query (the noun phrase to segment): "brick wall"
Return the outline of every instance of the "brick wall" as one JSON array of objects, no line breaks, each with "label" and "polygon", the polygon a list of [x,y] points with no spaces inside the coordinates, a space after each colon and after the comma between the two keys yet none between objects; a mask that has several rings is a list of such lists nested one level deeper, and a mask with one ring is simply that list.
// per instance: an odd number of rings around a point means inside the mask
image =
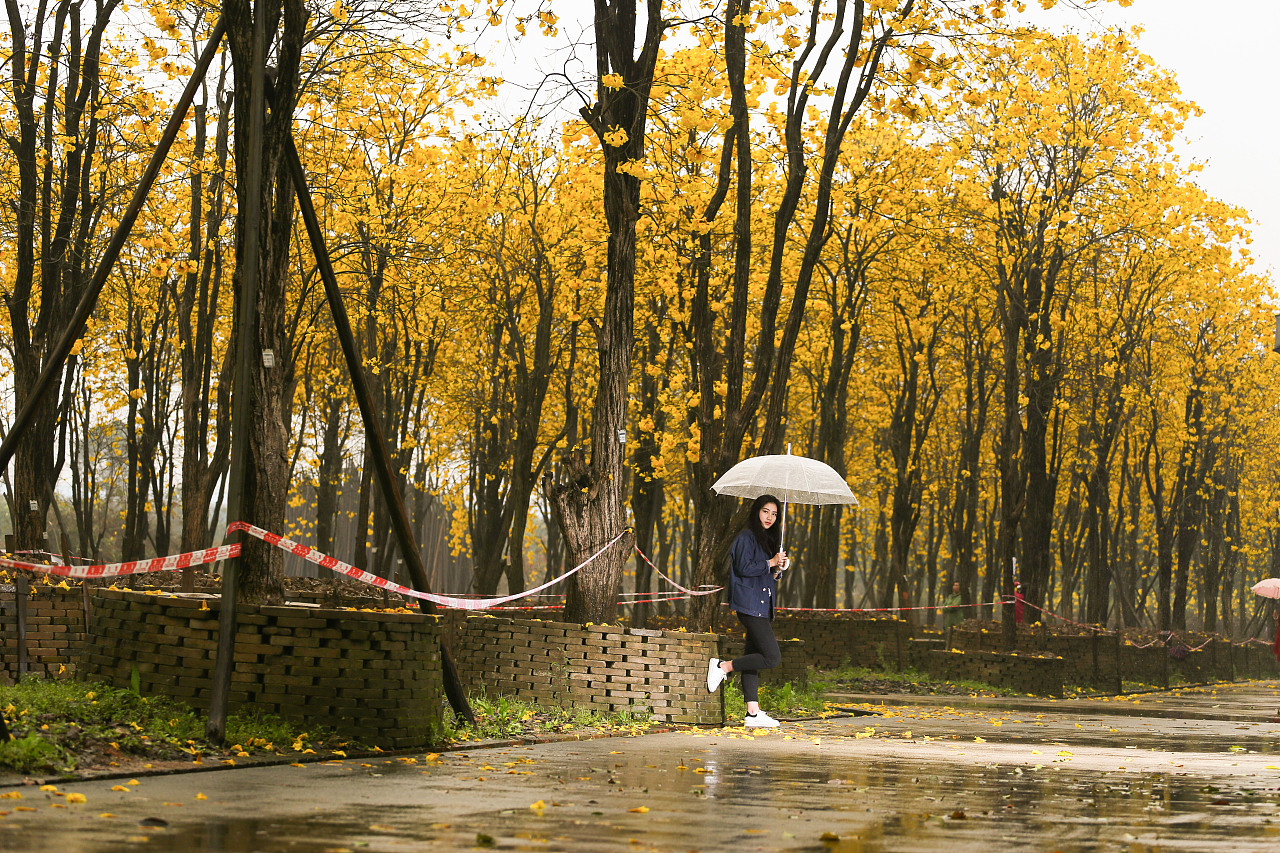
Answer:
[{"label": "brick wall", "polygon": [[1239,646],[1232,646],[1230,653],[1234,675],[1239,678],[1276,678],[1280,670],[1280,663],[1276,660],[1271,645],[1261,642],[1254,642]]},{"label": "brick wall", "polygon": [[25,629],[26,673],[54,678],[71,677],[74,673],[84,633],[84,615],[88,606],[86,591],[80,584],[70,583],[65,589],[59,584],[46,584],[42,578],[31,581],[24,577],[19,580],[10,573],[10,582],[0,583],[0,681],[11,684],[20,677],[18,645],[18,596],[21,595]]},{"label": "brick wall", "polygon": [[723,693],[709,694],[705,687],[707,660],[717,654],[717,635],[627,628],[606,625],[590,626],[447,610],[441,618],[464,689],[511,695],[547,703],[604,712],[638,711],[655,721],[717,726],[723,723]]},{"label": "brick wall", "polygon": [[[279,607],[240,605],[237,609],[236,657],[229,702],[230,709],[251,707],[307,724],[325,724],[366,743],[393,748],[417,746],[437,740],[441,728],[443,703],[437,619],[418,614],[368,613],[293,606]],[[136,666],[144,695],[155,693],[179,698],[197,707],[206,708],[218,634],[218,600],[100,589],[95,591],[82,662],[83,676],[127,688]]]},{"label": "brick wall", "polygon": [[[760,684],[769,687],[777,687],[789,683],[796,687],[804,687],[808,685],[809,662],[805,641],[797,639],[786,639],[779,638],[778,642],[781,655],[781,662],[777,667],[759,671]],[[718,657],[723,660],[731,660],[745,654],[744,642],[743,638],[720,636],[718,644]]]},{"label": "brick wall", "polygon": [[[891,618],[868,618],[862,614],[830,612],[798,612],[778,611],[774,621],[774,633],[780,639],[797,639],[802,641],[807,665],[820,670],[838,669],[846,664],[877,669],[905,667],[906,642],[911,635],[910,625],[903,620]],[[722,615],[715,628],[718,633],[739,638],[744,635],[741,626],[732,613]]]},{"label": "brick wall", "polygon": [[993,652],[959,652],[938,650],[928,653],[926,666],[930,673],[950,679],[961,680],[974,680],[989,684],[1003,686],[1019,692],[1042,696],[1062,696],[1065,660],[1052,656],[1033,656],[1026,654],[1005,654]]},{"label": "brick wall", "polygon": [[945,650],[945,640],[935,637],[910,638],[905,645],[904,660],[906,666],[923,671],[929,671],[930,659],[932,652]]},{"label": "brick wall", "polygon": [[[465,685],[610,711],[643,706],[658,720],[718,724],[722,719],[719,700],[696,688],[704,683],[706,658],[738,654],[742,626],[726,611],[716,626],[726,642],[717,648],[715,635],[596,626],[590,628],[530,618],[529,611],[492,616],[449,611],[443,616],[460,639],[454,648]],[[280,613],[256,612],[239,629],[254,650],[242,649],[235,701],[248,701],[251,684],[265,685],[271,673],[284,675],[280,690],[257,689],[255,702],[278,704],[288,716],[300,705],[291,695],[325,694],[317,685],[323,678],[362,678],[381,670],[389,679],[402,678],[396,656],[414,642],[434,655],[435,642],[390,638],[388,632],[415,634],[423,629],[387,628],[397,620],[425,620],[417,614],[372,614],[324,609],[326,593],[311,593],[322,606],[297,617],[297,608],[274,608]],[[1162,646],[1140,648],[1113,632],[1056,635],[1041,625],[1020,625],[1019,651],[1060,656],[1063,683],[1119,691],[1121,680],[1152,685],[1280,676],[1280,668],[1266,643],[1235,646],[1220,639],[1178,661]],[[941,639],[924,633],[914,637],[906,621],[847,613],[780,612],[773,628],[784,647],[782,667],[762,674],[764,684],[805,683],[808,668],[833,669],[846,663],[873,668],[928,668]],[[71,584],[66,588],[36,580],[22,597],[26,611],[28,672],[54,677],[72,675],[80,665],[86,609],[92,614],[101,601],[182,602],[168,607],[200,608],[189,600],[120,592]],[[181,657],[184,683],[173,681],[198,705],[212,645],[209,636],[192,636],[190,645],[173,643],[174,632],[165,629],[149,640],[153,648],[141,649],[137,637],[120,635],[131,651],[156,657],[141,664],[173,667]],[[9,682],[18,677],[15,584],[0,585],[0,679]],[[369,664],[354,675],[334,675],[334,665],[283,663],[313,646],[321,659],[341,647]],[[951,646],[967,651],[1000,652],[1002,639],[997,629],[984,632],[970,623],[951,632]],[[392,619],[376,630],[352,626],[365,616]],[[128,669],[111,673],[115,683],[128,686]],[[305,619],[301,624],[269,623],[274,617]],[[292,644],[278,638],[285,629],[297,631]],[[391,692],[417,689],[389,682]],[[206,612],[200,631],[213,630]],[[346,689],[381,690],[363,683]],[[560,611],[532,611],[554,619]]]}]

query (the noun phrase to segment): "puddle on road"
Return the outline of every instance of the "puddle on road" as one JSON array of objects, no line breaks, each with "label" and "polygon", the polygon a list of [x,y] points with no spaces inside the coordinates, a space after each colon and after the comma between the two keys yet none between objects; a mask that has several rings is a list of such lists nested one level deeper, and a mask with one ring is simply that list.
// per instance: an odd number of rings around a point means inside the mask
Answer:
[{"label": "puddle on road", "polygon": [[[510,750],[451,757],[437,771],[389,764],[378,770],[395,788],[387,803],[421,795],[422,804],[359,809],[346,806],[323,809],[314,816],[277,819],[180,816],[168,830],[94,823],[0,831],[0,850],[59,850],[94,853],[183,850],[198,853],[310,853],[487,848],[523,851],[797,851],[836,853],[949,850],[988,853],[1053,849],[1069,853],[1122,850],[1131,853],[1178,850],[1251,851],[1280,847],[1280,788],[1218,787],[1206,780],[1165,774],[1098,774],[1062,769],[892,761],[845,755],[764,755],[743,740],[692,740],[687,744],[628,755]],[[530,776],[488,774],[482,782],[467,770],[532,756]],[[352,774],[351,785],[378,786],[381,780]],[[545,803],[539,814],[525,806],[502,808],[495,803]]]}]

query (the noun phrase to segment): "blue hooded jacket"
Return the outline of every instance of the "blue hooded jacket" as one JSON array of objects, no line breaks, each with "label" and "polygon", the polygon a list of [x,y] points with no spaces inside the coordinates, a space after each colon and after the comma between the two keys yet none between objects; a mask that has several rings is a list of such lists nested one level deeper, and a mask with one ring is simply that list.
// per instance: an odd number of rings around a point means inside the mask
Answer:
[{"label": "blue hooded jacket", "polygon": [[774,614],[776,582],[773,576],[773,569],[768,562],[774,555],[765,552],[750,529],[743,529],[735,539],[730,551],[731,566],[729,582],[729,599],[731,610],[747,615],[772,619]]}]

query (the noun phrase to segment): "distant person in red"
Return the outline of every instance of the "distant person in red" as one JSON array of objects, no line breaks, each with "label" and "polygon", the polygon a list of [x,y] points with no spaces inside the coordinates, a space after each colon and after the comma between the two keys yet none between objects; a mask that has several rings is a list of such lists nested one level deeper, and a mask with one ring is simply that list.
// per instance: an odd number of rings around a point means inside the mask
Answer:
[{"label": "distant person in red", "polygon": [[1277,660],[1280,661],[1280,603],[1275,603],[1272,608],[1273,612],[1276,618],[1276,636],[1273,645],[1273,653]]},{"label": "distant person in red", "polygon": [[1014,606],[1015,624],[1021,624],[1024,620],[1024,598],[1021,589],[1020,582],[1015,581]]}]

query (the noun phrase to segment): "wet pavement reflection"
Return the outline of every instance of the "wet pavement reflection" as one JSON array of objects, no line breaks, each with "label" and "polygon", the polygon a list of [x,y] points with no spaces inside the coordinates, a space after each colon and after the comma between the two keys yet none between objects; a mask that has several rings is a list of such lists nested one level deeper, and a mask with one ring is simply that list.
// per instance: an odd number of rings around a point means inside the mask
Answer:
[{"label": "wet pavement reflection", "polygon": [[264,853],[486,849],[552,851],[991,851],[1272,851],[1280,849],[1280,768],[1272,754],[1275,724],[1201,720],[1167,721],[1154,730],[1150,717],[898,706],[878,716],[792,723],[772,732],[736,728],[427,755],[404,756],[143,779],[128,792],[112,792],[110,781],[61,786],[60,793],[83,792],[88,802],[69,806],[56,795],[25,788],[23,800],[0,800],[0,851],[260,851]]}]

